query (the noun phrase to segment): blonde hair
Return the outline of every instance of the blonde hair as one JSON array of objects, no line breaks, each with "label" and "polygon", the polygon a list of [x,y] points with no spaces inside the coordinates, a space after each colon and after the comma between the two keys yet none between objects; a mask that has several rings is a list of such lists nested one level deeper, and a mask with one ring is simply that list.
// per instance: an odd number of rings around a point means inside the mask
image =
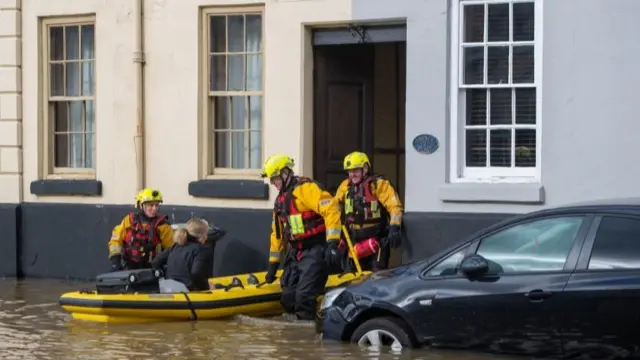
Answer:
[{"label": "blonde hair", "polygon": [[173,243],[180,245],[185,245],[187,242],[187,238],[189,234],[199,240],[205,235],[206,235],[209,229],[209,225],[207,221],[203,219],[199,218],[192,218],[186,223],[184,227],[181,227],[174,231],[173,238]]}]

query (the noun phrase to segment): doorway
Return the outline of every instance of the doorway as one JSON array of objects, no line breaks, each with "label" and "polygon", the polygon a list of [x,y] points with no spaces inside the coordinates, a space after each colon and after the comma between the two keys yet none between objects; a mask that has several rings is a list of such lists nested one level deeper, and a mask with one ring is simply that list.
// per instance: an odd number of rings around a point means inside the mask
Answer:
[{"label": "doorway", "polygon": [[405,162],[405,119],[406,43],[402,41],[354,44],[314,45],[314,178],[323,184],[333,195],[346,176],[343,166],[343,158],[352,151],[363,151],[370,157],[375,172],[383,175],[392,182],[404,204]]},{"label": "doorway", "polygon": [[[352,151],[363,151],[369,156],[375,172],[388,178],[396,189],[403,204],[405,204],[405,111],[406,69],[406,29],[402,27],[379,29],[371,32],[369,39],[380,40],[362,43],[350,43],[314,44],[313,99],[313,165],[314,179],[323,184],[333,195],[346,176],[343,166],[343,158]],[[401,264],[401,249],[391,251],[390,267]],[[353,38],[342,33],[341,39],[348,43]]]}]

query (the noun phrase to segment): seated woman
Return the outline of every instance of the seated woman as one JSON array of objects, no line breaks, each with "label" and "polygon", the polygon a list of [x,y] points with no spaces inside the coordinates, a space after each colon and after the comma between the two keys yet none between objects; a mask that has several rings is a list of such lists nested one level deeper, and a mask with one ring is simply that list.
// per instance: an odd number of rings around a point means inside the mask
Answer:
[{"label": "seated woman", "polygon": [[185,226],[174,231],[173,239],[174,245],[164,251],[152,261],[151,265],[153,269],[161,270],[166,266],[164,278],[177,281],[185,285],[189,291],[201,291],[210,289],[208,279],[212,277],[213,269],[213,250],[211,246],[205,245],[208,235],[209,230],[209,225],[206,220],[198,218],[193,218],[186,223]]}]

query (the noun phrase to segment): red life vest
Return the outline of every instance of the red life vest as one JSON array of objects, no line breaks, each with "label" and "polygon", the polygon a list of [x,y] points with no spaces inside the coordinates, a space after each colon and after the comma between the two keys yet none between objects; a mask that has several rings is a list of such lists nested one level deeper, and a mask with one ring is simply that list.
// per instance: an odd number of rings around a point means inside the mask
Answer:
[{"label": "red life vest", "polygon": [[167,222],[168,216],[158,216],[151,224],[143,222],[140,214],[133,213],[129,213],[130,226],[127,230],[124,241],[124,252],[126,260],[136,263],[144,263],[148,264],[158,253],[162,251],[162,241],[157,231],[158,226]]},{"label": "red life vest", "polygon": [[[281,192],[276,199],[274,208],[276,217],[283,226],[283,239],[293,242],[297,242],[321,233],[325,233],[326,229],[323,217],[313,211],[300,212],[295,205],[293,191],[296,187],[309,182],[313,182],[313,180],[303,177],[297,177],[292,180],[292,183],[286,192]],[[300,245],[303,243],[297,243]]]},{"label": "red life vest", "polygon": [[379,203],[378,198],[373,193],[372,189],[374,189],[377,180],[383,178],[378,175],[371,175],[364,179],[364,181],[357,185],[350,184],[345,195],[344,208],[345,222],[350,225],[353,224],[362,226],[368,224],[378,224],[385,219],[386,211]]}]

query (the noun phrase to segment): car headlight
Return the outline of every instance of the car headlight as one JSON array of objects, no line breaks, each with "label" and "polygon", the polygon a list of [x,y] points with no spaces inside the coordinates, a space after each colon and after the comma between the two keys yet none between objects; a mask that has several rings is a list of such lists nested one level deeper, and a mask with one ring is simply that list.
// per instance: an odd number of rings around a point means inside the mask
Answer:
[{"label": "car headlight", "polygon": [[321,304],[320,310],[323,310],[329,307],[330,307],[340,294],[345,290],[346,290],[346,287],[340,287],[342,288],[333,289],[326,293]]}]

